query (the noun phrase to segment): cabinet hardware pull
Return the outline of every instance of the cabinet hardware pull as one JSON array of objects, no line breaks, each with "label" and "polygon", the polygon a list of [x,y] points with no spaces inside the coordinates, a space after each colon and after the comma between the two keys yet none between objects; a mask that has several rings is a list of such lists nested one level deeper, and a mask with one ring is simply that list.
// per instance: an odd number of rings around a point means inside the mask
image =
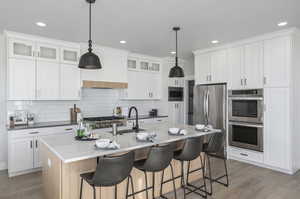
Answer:
[{"label": "cabinet hardware pull", "polygon": [[243,86],[243,79],[241,79],[241,86]]},{"label": "cabinet hardware pull", "polygon": [[38,134],[40,132],[35,131],[37,132],[31,132],[28,134]]},{"label": "cabinet hardware pull", "polygon": [[163,120],[158,120],[156,121],[161,122]]},{"label": "cabinet hardware pull", "polygon": [[68,129],[64,129],[67,131],[74,130],[71,128],[66,128]]},{"label": "cabinet hardware pull", "polygon": [[33,146],[33,143],[31,139],[30,144],[30,148],[34,147]]},{"label": "cabinet hardware pull", "polygon": [[240,155],[248,157],[248,154],[242,153],[240,153]]},{"label": "cabinet hardware pull", "polygon": [[35,141],[36,148],[38,148],[38,140]]},{"label": "cabinet hardware pull", "polygon": [[245,86],[247,86],[247,78],[245,78],[244,81]]},{"label": "cabinet hardware pull", "polygon": [[264,85],[268,84],[267,83],[267,78],[265,77],[264,76],[263,81]]}]

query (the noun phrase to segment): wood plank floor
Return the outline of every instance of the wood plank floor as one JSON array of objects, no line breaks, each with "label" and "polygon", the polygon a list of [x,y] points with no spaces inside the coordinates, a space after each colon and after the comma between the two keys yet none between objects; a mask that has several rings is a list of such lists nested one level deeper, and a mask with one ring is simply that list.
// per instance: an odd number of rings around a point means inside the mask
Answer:
[{"label": "wood plank floor", "polygon": [[[230,186],[227,188],[220,185],[214,184],[214,192],[213,196],[208,198],[219,199],[254,199],[252,198],[261,199],[300,199],[300,172],[293,176],[288,175],[266,169],[260,168],[252,165],[230,160],[228,162],[230,182]],[[42,185],[41,172],[16,177],[9,179],[6,172],[2,171],[0,174],[0,199],[42,199]],[[218,168],[214,168],[217,172],[221,172],[222,166],[221,162],[214,162],[214,165],[218,165]],[[191,199],[199,198],[199,196],[191,194],[186,198]],[[182,191],[178,190],[178,198],[182,198]],[[167,197],[172,198],[173,194],[169,193]]]}]

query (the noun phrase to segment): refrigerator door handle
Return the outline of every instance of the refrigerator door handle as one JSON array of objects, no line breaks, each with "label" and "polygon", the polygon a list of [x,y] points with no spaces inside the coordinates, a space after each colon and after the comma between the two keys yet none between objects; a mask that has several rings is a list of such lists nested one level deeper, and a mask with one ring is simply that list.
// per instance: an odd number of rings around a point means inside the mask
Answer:
[{"label": "refrigerator door handle", "polygon": [[208,123],[209,115],[209,100],[210,94],[208,89],[207,94],[206,106],[207,108],[206,107],[207,115],[207,121]]},{"label": "refrigerator door handle", "polygon": [[206,91],[204,92],[203,101],[203,108],[205,120],[206,120]]}]

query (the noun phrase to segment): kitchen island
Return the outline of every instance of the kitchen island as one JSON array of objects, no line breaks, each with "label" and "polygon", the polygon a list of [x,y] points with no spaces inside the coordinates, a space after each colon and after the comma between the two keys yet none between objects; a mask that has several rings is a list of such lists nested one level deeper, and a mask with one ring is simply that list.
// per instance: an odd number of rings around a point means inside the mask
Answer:
[{"label": "kitchen island", "polygon": [[[50,199],[70,199],[79,198],[80,179],[79,174],[87,172],[94,171],[97,163],[97,157],[108,155],[112,155],[134,150],[136,152],[135,157],[138,160],[146,157],[150,146],[154,145],[175,142],[178,149],[181,148],[184,140],[191,137],[203,136],[220,132],[219,130],[211,130],[207,132],[200,132],[195,130],[193,126],[179,125],[175,125],[168,123],[163,123],[160,125],[152,125],[150,124],[141,126],[149,132],[156,132],[157,136],[154,142],[143,142],[137,141],[135,133],[131,133],[119,135],[114,138],[120,146],[120,149],[114,150],[101,150],[95,148],[95,141],[87,142],[82,142],[74,140],[74,134],[69,134],[54,136],[48,136],[41,139],[41,151],[43,159],[43,181],[45,198]],[[134,184],[135,192],[144,188],[144,177],[142,173],[133,168],[132,173]],[[114,197],[114,187],[102,187],[97,189],[97,199],[109,199]],[[171,127],[175,127],[187,130],[187,135],[169,135],[167,130]],[[92,198],[92,188],[84,183],[83,198]],[[126,183],[124,180],[118,187],[118,194],[119,198],[125,197]],[[98,134],[103,138],[113,139],[112,133],[104,132],[99,129],[94,132]],[[174,160],[172,162],[175,172],[175,176],[180,175],[180,163]],[[155,196],[159,195],[159,183],[161,173],[156,173],[157,177],[156,187],[157,185]],[[172,190],[172,183],[164,184],[163,192],[166,193]],[[192,168],[198,168],[200,164],[199,158],[191,162]],[[198,173],[190,177],[191,181],[203,177]],[[165,172],[166,179],[171,176],[168,167]],[[135,198],[145,198],[145,193],[139,193]],[[180,179],[176,179],[176,187],[180,188]]]}]

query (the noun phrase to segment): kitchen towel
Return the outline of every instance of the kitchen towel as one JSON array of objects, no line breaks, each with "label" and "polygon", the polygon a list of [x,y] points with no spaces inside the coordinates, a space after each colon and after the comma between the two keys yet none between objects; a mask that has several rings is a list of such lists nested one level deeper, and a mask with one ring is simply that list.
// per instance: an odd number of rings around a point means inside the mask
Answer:
[{"label": "kitchen towel", "polygon": [[101,139],[97,140],[95,145],[97,148],[104,149],[120,149],[120,145],[114,140],[113,141],[109,139]]},{"label": "kitchen towel", "polygon": [[150,133],[146,132],[140,132],[142,133],[137,133],[136,135],[136,139],[140,141],[145,141],[154,142],[154,140],[157,135],[155,132]]},{"label": "kitchen towel", "polygon": [[169,128],[168,133],[172,135],[186,135],[187,133],[188,132],[184,129],[176,128]]}]

